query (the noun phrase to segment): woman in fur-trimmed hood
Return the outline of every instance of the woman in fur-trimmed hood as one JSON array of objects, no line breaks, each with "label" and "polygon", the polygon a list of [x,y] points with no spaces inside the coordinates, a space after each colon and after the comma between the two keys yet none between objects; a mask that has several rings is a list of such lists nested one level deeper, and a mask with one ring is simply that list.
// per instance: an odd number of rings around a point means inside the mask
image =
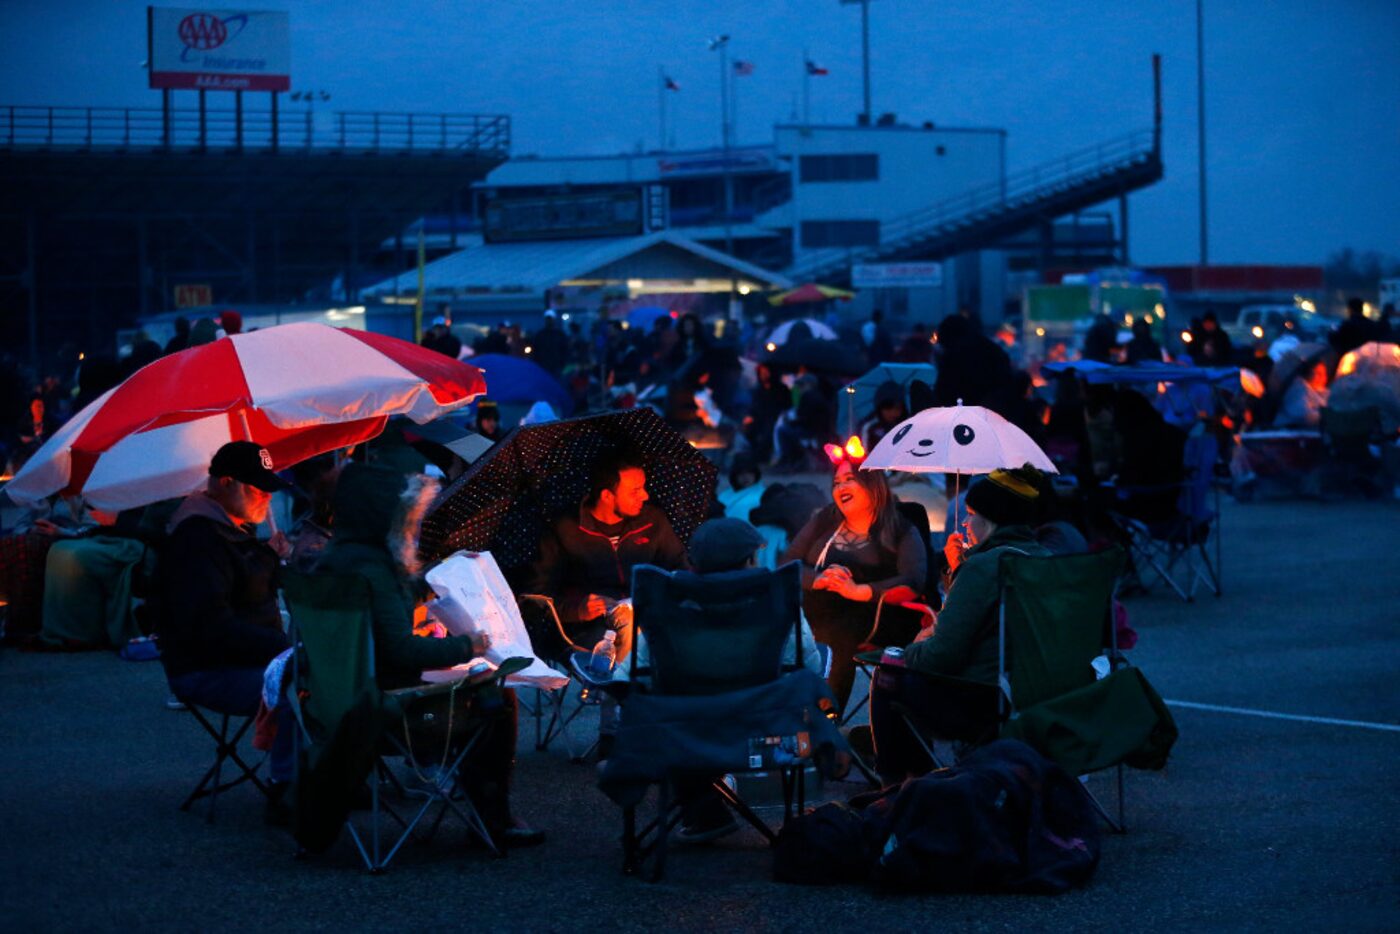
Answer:
[{"label": "woman in fur-trimmed hood", "polygon": [[[420,684],[422,670],[452,667],[477,655],[468,636],[437,638],[413,634],[413,613],[420,587],[417,547],[421,521],[438,488],[436,482],[424,476],[405,474],[384,466],[353,464],[341,471],[334,497],[334,533],[316,568],[327,573],[360,575],[368,582],[371,592],[376,679],[383,690]],[[487,732],[479,741],[461,780],[498,843],[519,847],[543,842],[543,834],[512,818],[509,805],[509,787],[516,742],[518,707],[514,691],[508,688]]]},{"label": "woman in fur-trimmed hood", "polygon": [[376,675],[380,687],[386,690],[420,684],[422,670],[449,667],[469,661],[474,655],[469,637],[454,636],[443,639],[414,636],[412,619],[419,585],[417,538],[423,515],[437,491],[437,483],[426,477],[403,474],[383,466],[351,464],[342,471],[334,496],[335,525],[332,538],[317,567],[328,573],[361,575],[369,583],[372,596]]}]

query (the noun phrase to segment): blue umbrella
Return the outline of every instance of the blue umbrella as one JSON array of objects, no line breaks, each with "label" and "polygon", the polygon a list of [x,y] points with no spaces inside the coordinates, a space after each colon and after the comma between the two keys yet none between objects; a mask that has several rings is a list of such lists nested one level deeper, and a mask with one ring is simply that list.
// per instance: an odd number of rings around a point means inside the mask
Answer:
[{"label": "blue umbrella", "polygon": [[671,315],[669,310],[659,306],[644,306],[630,309],[627,319],[630,327],[649,331],[658,318]]},{"label": "blue umbrella", "polygon": [[1145,385],[1159,383],[1203,382],[1215,385],[1238,384],[1239,369],[1234,367],[1200,367],[1177,364],[1142,362],[1132,365],[1116,365],[1095,361],[1082,360],[1078,361],[1044,363],[1041,368],[1043,373],[1056,374],[1072,371],[1077,372],[1090,384]]},{"label": "blue umbrella", "polygon": [[487,397],[499,403],[522,403],[528,405],[540,401],[548,402],[556,412],[567,415],[573,408],[572,398],[562,384],[543,368],[528,359],[498,354],[486,354],[470,357],[471,363],[483,371],[487,382]]},{"label": "blue umbrella", "polygon": [[888,382],[895,382],[904,392],[904,402],[909,405],[908,385],[916,380],[922,380],[931,388],[936,381],[937,369],[931,364],[884,363],[877,366],[848,385],[838,398],[838,426],[846,426],[846,434],[854,434],[856,426],[873,412],[876,394],[881,386]]}]

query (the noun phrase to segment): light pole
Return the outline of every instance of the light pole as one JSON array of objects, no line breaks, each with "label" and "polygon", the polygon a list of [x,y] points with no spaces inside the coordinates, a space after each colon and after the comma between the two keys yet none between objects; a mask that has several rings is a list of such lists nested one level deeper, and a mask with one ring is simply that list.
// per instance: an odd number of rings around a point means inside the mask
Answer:
[{"label": "light pole", "polygon": [[869,32],[869,20],[868,16],[870,0],[840,0],[842,5],[860,5],[861,11],[863,82],[864,124],[869,125],[873,122],[870,83]]},{"label": "light pole", "polygon": [[[729,95],[730,67],[727,50],[729,39],[728,34],[721,34],[709,40],[709,49],[720,53],[721,128],[722,132],[722,172],[724,195],[724,215],[725,251],[732,261],[734,249],[732,222],[733,206],[733,185],[730,161],[731,132]],[[726,320],[736,318],[737,275],[731,272]]]},{"label": "light pole", "polygon": [[1206,122],[1204,80],[1203,11],[1203,0],[1196,0],[1196,26],[1198,81],[1198,127],[1199,231],[1200,263],[1204,267],[1209,263],[1208,242],[1206,151]]}]

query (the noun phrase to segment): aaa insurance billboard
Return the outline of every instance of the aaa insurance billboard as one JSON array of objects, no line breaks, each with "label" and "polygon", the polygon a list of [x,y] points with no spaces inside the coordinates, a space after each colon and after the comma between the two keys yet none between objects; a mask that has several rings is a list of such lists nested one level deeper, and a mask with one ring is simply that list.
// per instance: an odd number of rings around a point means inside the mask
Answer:
[{"label": "aaa insurance billboard", "polygon": [[148,7],[150,87],[164,89],[287,91],[290,86],[290,49],[289,16],[286,12],[180,9]]}]

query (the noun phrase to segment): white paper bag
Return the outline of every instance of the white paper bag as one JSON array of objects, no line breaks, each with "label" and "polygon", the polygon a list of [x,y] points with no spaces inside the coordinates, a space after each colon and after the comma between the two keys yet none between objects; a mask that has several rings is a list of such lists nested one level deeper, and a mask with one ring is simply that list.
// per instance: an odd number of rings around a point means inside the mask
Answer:
[{"label": "white paper bag", "polygon": [[514,597],[491,554],[461,551],[454,554],[426,573],[426,580],[438,597],[427,605],[429,616],[446,627],[453,635],[487,635],[491,643],[485,654],[485,658],[497,666],[507,658],[524,657],[533,659],[531,666],[505,679],[508,686],[526,686],[551,690],[565,686],[570,680],[548,666],[535,655]]}]

